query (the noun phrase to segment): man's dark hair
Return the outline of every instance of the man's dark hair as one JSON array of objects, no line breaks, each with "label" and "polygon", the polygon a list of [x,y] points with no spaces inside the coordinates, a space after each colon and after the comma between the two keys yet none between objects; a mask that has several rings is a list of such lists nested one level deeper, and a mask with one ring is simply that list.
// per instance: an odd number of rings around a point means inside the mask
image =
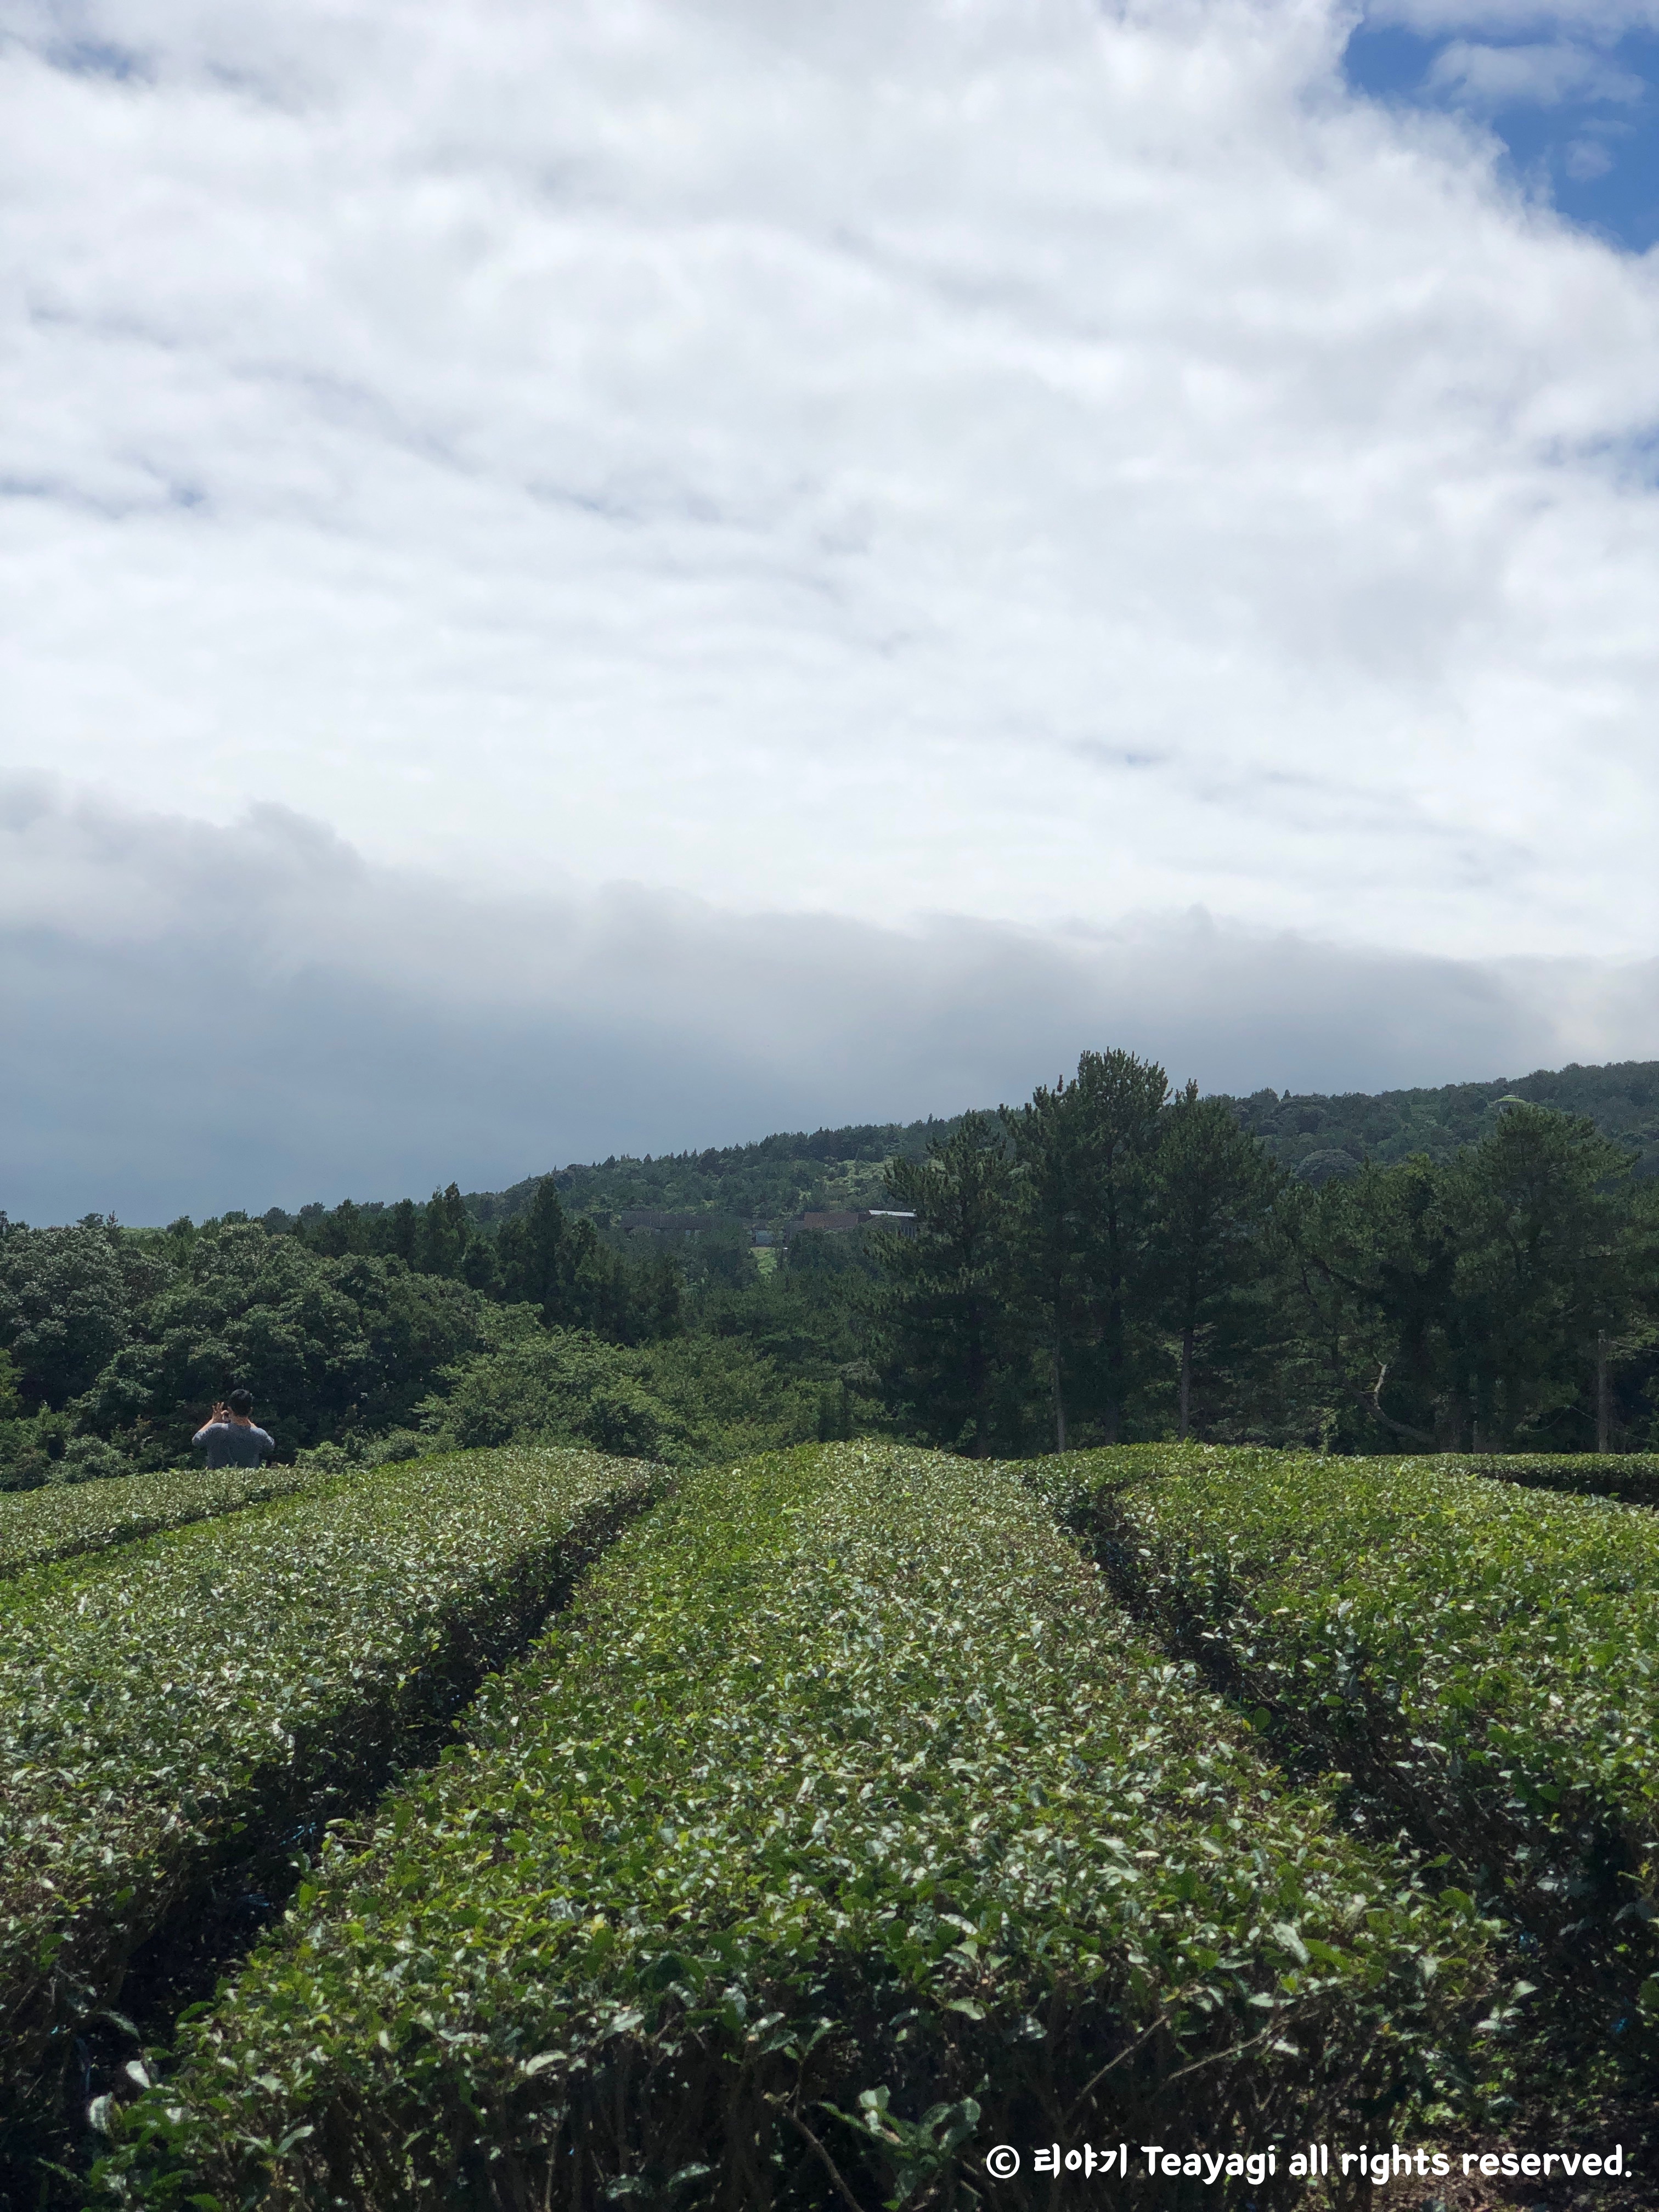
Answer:
[{"label": "man's dark hair", "polygon": [[229,1394],[226,1402],[232,1413],[246,1418],[251,1417],[253,1405],[252,1395],[245,1389],[237,1389]]}]

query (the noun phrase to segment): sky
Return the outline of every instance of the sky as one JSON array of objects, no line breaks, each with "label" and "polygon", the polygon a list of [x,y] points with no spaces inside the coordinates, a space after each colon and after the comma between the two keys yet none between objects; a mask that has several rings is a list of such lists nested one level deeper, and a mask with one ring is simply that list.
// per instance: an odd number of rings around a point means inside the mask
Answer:
[{"label": "sky", "polygon": [[500,0],[0,4],[0,1209],[35,1220],[112,1208],[127,1218],[501,1184],[559,1162],[1016,1099],[1095,1046],[1124,1043],[1214,1089],[1338,1090],[1488,1077],[1577,1060],[1659,1057],[1659,768],[1650,732],[1659,632],[1659,0],[1535,8],[1506,0]]}]

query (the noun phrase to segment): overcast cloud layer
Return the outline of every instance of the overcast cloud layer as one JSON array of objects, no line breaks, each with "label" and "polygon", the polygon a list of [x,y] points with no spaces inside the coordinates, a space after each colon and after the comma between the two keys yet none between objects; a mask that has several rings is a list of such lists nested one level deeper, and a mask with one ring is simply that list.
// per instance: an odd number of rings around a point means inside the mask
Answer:
[{"label": "overcast cloud layer", "polygon": [[[82,1093],[65,1046],[16,1106],[22,1187],[68,1194],[121,1150],[113,1194],[184,1184],[191,1149],[216,1202],[518,1173],[538,1160],[1017,1095],[1112,1021],[1209,1082],[1310,1086],[1489,1073],[1571,1050],[1659,1054],[1633,975],[1659,943],[1652,701],[1659,686],[1659,260],[1563,220],[1492,125],[1504,100],[1615,135],[1650,91],[1629,59],[1656,7],[1389,0],[1365,19],[1430,40],[1419,100],[1359,96],[1343,71],[1359,12],[1316,0],[516,0],[18,5],[0,13],[0,763],[68,781],[9,842],[9,984],[40,1037],[108,1016],[128,1040],[124,1112]],[[237,987],[241,962],[271,1056],[244,1092],[175,1083],[198,1000]],[[78,908],[38,856],[70,837]]]},{"label": "overcast cloud layer", "polygon": [[858,1119],[908,1119],[1015,1099],[1072,1066],[1084,1047],[1121,1042],[1213,1088],[1373,1088],[1633,1054],[1650,1035],[1659,1001],[1659,963],[1484,963],[1346,951],[1302,937],[1218,925],[1204,912],[1059,933],[941,915],[900,930],[830,916],[735,915],[686,896],[620,884],[597,896],[471,895],[417,872],[369,865],[320,824],[268,807],[229,836],[198,823],[72,804],[46,787],[0,789],[0,1032],[8,1039],[8,1081],[0,1097],[5,1209],[38,1221],[107,1207],[140,1222],[225,1207],[422,1194],[441,1180],[491,1188],[571,1159],[694,1147]]}]

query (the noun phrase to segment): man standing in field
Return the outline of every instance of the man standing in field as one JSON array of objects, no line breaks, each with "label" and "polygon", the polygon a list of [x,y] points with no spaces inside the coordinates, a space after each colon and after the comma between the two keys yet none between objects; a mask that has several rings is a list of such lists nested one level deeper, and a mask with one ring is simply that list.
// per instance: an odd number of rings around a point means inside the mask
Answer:
[{"label": "man standing in field", "polygon": [[216,1402],[209,1419],[192,1438],[193,1446],[205,1446],[209,1469],[232,1466],[256,1468],[265,1459],[275,1455],[275,1442],[268,1432],[252,1424],[252,1397],[247,1390],[240,1388],[231,1392],[227,1401]]}]

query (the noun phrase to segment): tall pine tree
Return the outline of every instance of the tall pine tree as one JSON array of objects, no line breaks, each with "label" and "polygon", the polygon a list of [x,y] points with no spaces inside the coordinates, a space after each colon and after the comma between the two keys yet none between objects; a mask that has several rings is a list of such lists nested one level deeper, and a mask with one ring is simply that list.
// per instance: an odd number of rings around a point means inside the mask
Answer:
[{"label": "tall pine tree", "polygon": [[1083,1054],[1074,1079],[1037,1089],[1028,1106],[1001,1112],[1015,1158],[1017,1294],[1039,1341],[1048,1371],[1056,1448],[1064,1451],[1073,1418],[1091,1416],[1109,1444],[1120,1437],[1126,1410],[1146,1366],[1152,1320],[1148,1283],[1154,1155],[1169,1082],[1163,1068],[1122,1050]]},{"label": "tall pine tree", "polygon": [[932,1440],[984,1456],[1007,1434],[1016,1364],[1008,1277],[1011,1188],[1010,1161],[1000,1133],[983,1115],[968,1115],[948,1140],[933,1140],[924,1160],[894,1159],[887,1168],[887,1188],[896,1206],[916,1214],[915,1236],[884,1235],[876,1241],[888,1277],[882,1322],[890,1389],[914,1404],[919,1423]]},{"label": "tall pine tree", "polygon": [[1247,1280],[1259,1270],[1261,1233],[1278,1178],[1261,1144],[1241,1129],[1231,1107],[1224,1099],[1202,1097],[1191,1080],[1163,1115],[1152,1176],[1155,1265],[1164,1319],[1178,1337],[1177,1437],[1184,1441],[1190,1432],[1194,1361],[1200,1334],[1222,1328]]}]

